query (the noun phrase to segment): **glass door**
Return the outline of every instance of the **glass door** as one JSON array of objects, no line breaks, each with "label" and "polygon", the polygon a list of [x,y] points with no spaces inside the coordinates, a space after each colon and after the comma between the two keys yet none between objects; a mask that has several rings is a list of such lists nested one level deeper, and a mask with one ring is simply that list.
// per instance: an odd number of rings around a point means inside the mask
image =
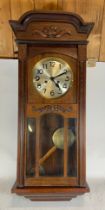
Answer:
[{"label": "glass door", "polygon": [[26,149],[26,185],[31,182],[36,184],[39,183],[39,185],[49,185],[53,183],[53,185],[60,185],[57,180],[61,180],[61,185],[66,184],[71,184],[70,180],[74,180],[71,182],[76,183],[78,173],[77,160],[77,132],[78,128],[77,123],[77,119],[75,116],[74,118],[69,116],[70,115],[66,115],[66,117],[61,114],[55,113],[45,113],[36,118],[28,118],[27,122]]}]

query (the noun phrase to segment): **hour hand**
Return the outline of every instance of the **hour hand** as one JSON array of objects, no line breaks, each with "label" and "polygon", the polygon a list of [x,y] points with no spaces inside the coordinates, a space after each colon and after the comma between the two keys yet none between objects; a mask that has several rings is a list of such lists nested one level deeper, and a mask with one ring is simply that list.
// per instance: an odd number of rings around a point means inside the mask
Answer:
[{"label": "hour hand", "polygon": [[54,82],[55,86],[59,88],[60,91],[60,86],[59,85],[57,81],[56,83],[55,79],[54,81],[55,77],[50,77],[50,79]]},{"label": "hour hand", "polygon": [[59,89],[60,91],[60,86],[59,85],[55,80],[53,80],[57,88],[58,86]]}]

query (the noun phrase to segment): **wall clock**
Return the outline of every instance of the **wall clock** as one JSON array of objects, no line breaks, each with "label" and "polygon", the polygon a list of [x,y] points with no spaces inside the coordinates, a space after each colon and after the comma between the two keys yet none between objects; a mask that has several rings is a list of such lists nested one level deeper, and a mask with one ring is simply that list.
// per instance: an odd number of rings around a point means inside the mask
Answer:
[{"label": "wall clock", "polygon": [[16,182],[11,191],[33,200],[69,200],[74,197],[89,191],[86,181],[86,175],[85,170],[86,166],[85,159],[85,107],[86,85],[86,49],[88,41],[87,40],[89,34],[93,27],[93,23],[84,23],[83,19],[77,15],[72,13],[32,11],[26,13],[17,21],[10,21],[10,24],[15,34],[18,47],[19,71],[19,92],[18,139],[18,151],[17,174]]}]

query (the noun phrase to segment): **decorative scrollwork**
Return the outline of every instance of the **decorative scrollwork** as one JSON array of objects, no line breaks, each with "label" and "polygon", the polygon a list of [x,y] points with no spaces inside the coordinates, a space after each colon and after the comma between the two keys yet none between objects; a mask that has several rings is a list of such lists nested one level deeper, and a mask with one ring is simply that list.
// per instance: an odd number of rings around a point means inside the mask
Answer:
[{"label": "decorative scrollwork", "polygon": [[47,106],[43,106],[39,108],[37,108],[34,106],[32,106],[32,111],[37,112],[61,112],[65,113],[73,111],[72,110],[72,108],[71,107],[65,108],[63,106],[59,105],[45,105]]},{"label": "decorative scrollwork", "polygon": [[37,34],[45,38],[59,38],[65,35],[67,35],[71,36],[71,31],[63,30],[62,30],[56,26],[50,25],[51,26],[47,26],[42,29],[43,30],[35,29],[32,34],[34,35]]}]

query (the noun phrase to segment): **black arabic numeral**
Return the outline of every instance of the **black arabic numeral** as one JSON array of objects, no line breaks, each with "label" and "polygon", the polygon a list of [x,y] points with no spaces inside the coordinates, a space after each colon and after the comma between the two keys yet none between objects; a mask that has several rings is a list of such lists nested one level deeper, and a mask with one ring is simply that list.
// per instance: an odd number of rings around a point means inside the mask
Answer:
[{"label": "black arabic numeral", "polygon": [[37,74],[43,74],[43,69],[38,69],[37,72]]},{"label": "black arabic numeral", "polygon": [[50,93],[51,96],[54,96],[54,90],[51,90]]},{"label": "black arabic numeral", "polygon": [[62,94],[61,90],[60,92],[59,90],[58,94]]},{"label": "black arabic numeral", "polygon": [[38,77],[37,75],[35,78],[36,81],[39,81],[40,79],[39,75]]},{"label": "black arabic numeral", "polygon": [[48,64],[44,63],[42,65],[44,69],[47,69],[47,65]]},{"label": "black arabic numeral", "polygon": [[46,92],[46,88],[44,88],[43,90],[44,94]]},{"label": "black arabic numeral", "polygon": [[63,85],[63,88],[67,88],[67,84],[65,82]]},{"label": "black arabic numeral", "polygon": [[66,74],[67,73],[67,69],[64,69],[64,73]]},{"label": "black arabic numeral", "polygon": [[65,81],[69,81],[69,76],[66,76],[66,77]]},{"label": "black arabic numeral", "polygon": [[37,85],[38,90],[39,89],[41,88],[41,84],[39,82]]},{"label": "black arabic numeral", "polygon": [[55,65],[55,61],[50,61],[49,64],[50,62],[50,67],[54,67]]}]

